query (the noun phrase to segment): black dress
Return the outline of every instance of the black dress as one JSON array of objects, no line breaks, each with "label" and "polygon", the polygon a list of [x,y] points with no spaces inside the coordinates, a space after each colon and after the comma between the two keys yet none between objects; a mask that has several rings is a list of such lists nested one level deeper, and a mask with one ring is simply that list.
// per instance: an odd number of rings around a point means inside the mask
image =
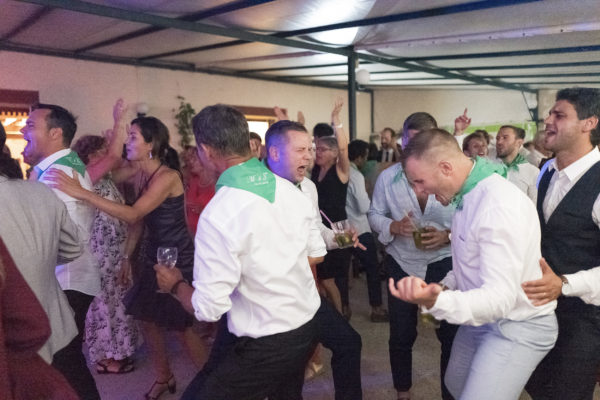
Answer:
[{"label": "black dress", "polygon": [[176,268],[180,269],[184,278],[191,282],[193,277],[194,251],[193,240],[190,235],[187,228],[184,211],[184,194],[176,197],[168,198],[144,218],[146,235],[142,260],[142,267],[141,276],[127,294],[124,300],[127,313],[132,315],[137,319],[156,323],[158,325],[169,329],[182,330],[192,325],[194,317],[185,310],[178,301],[169,294],[157,293],[158,287],[155,272],[153,267],[157,262],[157,247],[177,247],[178,253]]},{"label": "black dress", "polygon": [[[342,183],[337,174],[337,170],[335,165],[331,166],[321,181],[318,181],[320,170],[319,166],[315,165],[313,169],[311,177],[317,188],[319,208],[334,222],[347,219],[347,216],[345,207],[348,183]],[[339,282],[340,279],[344,280],[344,273],[347,277],[348,268],[350,263],[351,253],[349,249],[329,250],[322,264],[317,264],[317,277],[320,279],[328,279],[335,278],[341,293],[342,299],[347,298],[347,278],[345,282]],[[322,216],[323,223],[330,228],[329,222]]]}]

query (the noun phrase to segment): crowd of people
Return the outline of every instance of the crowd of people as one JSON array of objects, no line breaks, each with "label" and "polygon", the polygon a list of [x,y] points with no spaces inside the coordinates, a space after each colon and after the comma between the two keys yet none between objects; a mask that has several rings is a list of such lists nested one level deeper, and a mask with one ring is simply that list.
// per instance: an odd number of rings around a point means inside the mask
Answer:
[{"label": "crowd of people", "polygon": [[[510,125],[500,127],[495,137],[480,129],[466,135],[472,121],[467,110],[455,120],[453,134],[439,128],[436,119],[426,111],[410,114],[398,132],[388,126],[381,131],[381,148],[361,140],[349,140],[340,117],[343,101],[334,102],[330,120],[307,132],[301,112],[295,122],[278,106],[273,110],[279,121],[271,125],[263,138],[249,131],[244,114],[224,104],[205,107],[191,121],[197,145],[184,148],[179,155],[169,144],[169,129],[158,119],[147,115],[131,119],[123,99],[113,106],[113,127],[100,135],[85,135],[72,143],[78,126],[73,115],[60,105],[40,104],[33,107],[22,133],[27,143],[22,156],[31,167],[25,181],[17,163],[3,152],[0,160],[0,389],[7,399],[101,399],[83,352],[99,374],[126,374],[136,369],[136,352],[145,341],[155,376],[143,398],[155,400],[178,389],[164,334],[174,331],[199,373],[182,392],[182,399],[301,399],[303,383],[323,370],[322,348],[330,349],[335,400],[361,400],[361,336],[351,325],[349,282],[353,270],[366,272],[371,322],[389,324],[389,355],[391,374],[397,400],[411,399],[413,353],[419,312],[434,324],[440,345],[440,387],[443,400],[518,399],[524,389],[536,400],[592,400],[600,364],[600,90],[584,88],[559,90],[544,127],[528,145],[524,129]],[[387,305],[383,305],[382,278],[387,284]],[[168,263],[161,256],[167,251],[176,254]],[[7,136],[1,129],[0,148]]]}]

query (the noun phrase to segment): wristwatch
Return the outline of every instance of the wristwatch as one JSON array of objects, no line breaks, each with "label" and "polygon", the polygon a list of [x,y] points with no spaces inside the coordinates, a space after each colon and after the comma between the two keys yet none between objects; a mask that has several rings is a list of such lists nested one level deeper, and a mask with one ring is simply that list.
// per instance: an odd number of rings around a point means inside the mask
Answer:
[{"label": "wristwatch", "polygon": [[560,280],[561,278],[562,283],[561,294],[565,296],[569,296],[572,292],[572,288],[567,278],[563,275],[559,275]]}]

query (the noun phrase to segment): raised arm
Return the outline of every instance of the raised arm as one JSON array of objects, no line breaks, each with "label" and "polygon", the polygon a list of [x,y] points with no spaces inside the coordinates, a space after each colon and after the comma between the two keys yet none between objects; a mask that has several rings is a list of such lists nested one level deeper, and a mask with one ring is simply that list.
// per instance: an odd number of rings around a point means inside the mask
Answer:
[{"label": "raised arm", "polygon": [[331,116],[331,121],[338,144],[339,155],[336,165],[336,170],[339,178],[342,183],[348,182],[349,178],[350,163],[348,155],[348,144],[349,140],[340,119],[339,114],[343,105],[343,98],[338,98],[334,105]]},{"label": "raised arm", "polygon": [[105,134],[108,149],[106,155],[100,161],[89,167],[87,169],[93,184],[94,184],[106,174],[118,166],[121,162],[123,147],[127,139],[127,134],[126,121],[128,112],[128,108],[124,104],[123,100],[119,99],[114,106],[113,111],[113,117],[114,123],[112,131],[108,130]]},{"label": "raised arm", "polygon": [[454,130],[453,135],[455,136],[459,136],[463,134],[464,134],[464,132],[469,126],[471,122],[471,117],[470,119],[467,115],[467,108],[465,108],[464,113],[456,118],[454,122]]}]

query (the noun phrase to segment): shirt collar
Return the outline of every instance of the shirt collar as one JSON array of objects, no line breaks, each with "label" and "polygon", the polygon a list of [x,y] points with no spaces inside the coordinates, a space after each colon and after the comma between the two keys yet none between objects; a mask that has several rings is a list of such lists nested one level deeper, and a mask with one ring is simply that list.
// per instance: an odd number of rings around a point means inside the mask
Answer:
[{"label": "shirt collar", "polygon": [[[572,181],[581,175],[597,162],[600,161],[600,150],[595,146],[593,150],[592,150],[584,156],[572,163],[568,166],[562,169],[559,173],[566,175],[570,181]],[[549,170],[557,169],[556,164],[556,160],[555,158],[550,161]]]},{"label": "shirt collar", "polygon": [[65,156],[71,152],[71,149],[67,148],[58,151],[50,155],[44,159],[36,165],[42,172],[46,170],[49,167],[57,160]]}]

